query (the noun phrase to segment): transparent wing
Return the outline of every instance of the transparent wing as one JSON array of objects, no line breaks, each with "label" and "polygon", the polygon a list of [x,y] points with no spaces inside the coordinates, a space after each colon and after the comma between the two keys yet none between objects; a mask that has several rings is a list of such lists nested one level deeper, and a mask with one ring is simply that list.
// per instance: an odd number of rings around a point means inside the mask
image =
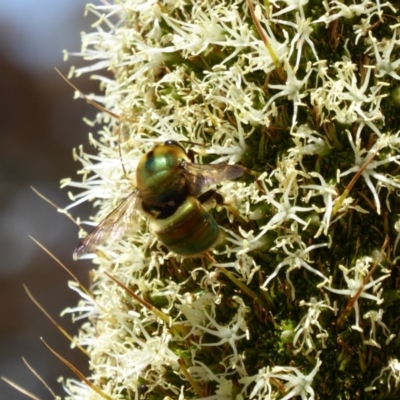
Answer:
[{"label": "transparent wing", "polygon": [[136,214],[139,206],[140,205],[139,192],[136,190],[127,197],[109,214],[101,221],[99,225],[90,232],[81,242],[75,250],[72,257],[76,260],[86,253],[94,251],[96,247],[104,243],[108,240],[110,241],[120,239],[124,234],[135,231],[135,223],[137,218]]},{"label": "transparent wing", "polygon": [[204,164],[188,163],[185,168],[186,181],[188,182],[191,195],[197,197],[205,191],[208,187],[225,180],[232,180],[242,176],[246,169],[246,168],[240,165],[216,164]]}]

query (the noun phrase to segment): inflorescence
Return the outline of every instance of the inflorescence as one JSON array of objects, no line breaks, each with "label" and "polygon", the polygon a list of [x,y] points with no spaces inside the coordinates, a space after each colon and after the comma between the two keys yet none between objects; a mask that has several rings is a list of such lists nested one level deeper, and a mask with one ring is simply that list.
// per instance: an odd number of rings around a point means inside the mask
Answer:
[{"label": "inflorescence", "polygon": [[[399,192],[400,136],[400,34],[399,13],[391,3],[378,1],[239,0],[175,1],[119,0],[115,4],[87,5],[87,10],[98,18],[91,32],[82,35],[82,51],[75,55],[90,61],[90,65],[72,70],[74,76],[90,73],[100,82],[105,94],[93,98],[120,118],[101,113],[89,124],[102,126],[99,132],[89,137],[96,154],[79,149],[73,155],[82,165],[82,182],[64,181],[64,185],[80,190],[72,195],[72,206],[92,200],[100,208],[94,220],[97,224],[134,189],[134,173],[139,157],[164,140],[202,144],[195,157],[202,163],[240,163],[253,173],[217,187],[229,206],[210,210],[223,231],[224,241],[207,255],[186,260],[169,253],[148,228],[145,218],[138,218],[138,229],[118,241],[111,241],[92,256],[95,265],[90,297],[81,292],[82,302],[66,312],[87,317],[77,340],[90,353],[91,381],[112,399],[254,399],[377,398],[377,393],[393,394],[400,392],[398,293]],[[84,383],[67,379],[64,384],[70,399],[103,398]],[[128,289],[150,306],[144,306],[129,294]],[[113,79],[100,74],[106,69],[115,74]]]}]

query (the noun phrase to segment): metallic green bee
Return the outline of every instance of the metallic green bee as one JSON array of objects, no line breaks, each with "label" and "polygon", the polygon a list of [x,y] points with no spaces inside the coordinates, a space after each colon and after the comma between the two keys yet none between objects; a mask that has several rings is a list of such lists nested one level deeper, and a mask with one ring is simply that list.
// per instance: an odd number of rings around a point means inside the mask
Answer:
[{"label": "metallic green bee", "polygon": [[242,176],[246,169],[239,165],[217,164],[200,164],[192,162],[184,148],[176,141],[169,140],[162,144],[156,146],[148,153],[140,158],[136,172],[136,178],[137,188],[90,233],[83,240],[75,250],[73,255],[75,259],[88,252],[94,251],[98,245],[102,244],[109,240],[116,240],[129,233],[134,225],[137,217],[137,211],[141,210],[148,219],[150,224],[150,228],[161,242],[173,253],[183,256],[191,256],[205,252],[215,244],[219,237],[219,227],[204,206],[212,201],[223,204],[223,197],[210,187],[224,180],[232,180]]}]

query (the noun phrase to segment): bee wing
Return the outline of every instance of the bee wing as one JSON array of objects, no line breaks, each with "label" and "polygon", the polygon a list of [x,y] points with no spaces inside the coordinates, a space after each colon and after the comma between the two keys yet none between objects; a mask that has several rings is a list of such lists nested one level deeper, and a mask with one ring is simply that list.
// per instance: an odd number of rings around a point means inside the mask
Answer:
[{"label": "bee wing", "polygon": [[139,195],[138,197],[139,192],[136,190],[127,197],[110,213],[85,237],[74,251],[73,256],[75,260],[88,252],[94,251],[96,247],[104,243],[108,240],[115,240],[121,238],[126,233],[133,230],[134,226],[135,218],[140,202]]},{"label": "bee wing", "polygon": [[232,180],[242,176],[246,169],[242,165],[216,164],[205,164],[187,163],[185,170],[187,177],[186,181],[188,182],[190,188],[190,192],[192,195],[197,197],[204,192],[204,189],[225,180]]}]

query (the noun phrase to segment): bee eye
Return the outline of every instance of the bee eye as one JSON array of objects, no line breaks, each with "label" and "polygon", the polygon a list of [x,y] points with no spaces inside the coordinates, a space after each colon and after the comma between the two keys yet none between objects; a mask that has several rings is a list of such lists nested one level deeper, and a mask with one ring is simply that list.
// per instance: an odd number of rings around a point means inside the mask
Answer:
[{"label": "bee eye", "polygon": [[180,143],[174,140],[168,140],[164,142],[164,145],[167,146],[173,146],[178,147],[183,150],[185,151],[183,147],[180,144]]}]

